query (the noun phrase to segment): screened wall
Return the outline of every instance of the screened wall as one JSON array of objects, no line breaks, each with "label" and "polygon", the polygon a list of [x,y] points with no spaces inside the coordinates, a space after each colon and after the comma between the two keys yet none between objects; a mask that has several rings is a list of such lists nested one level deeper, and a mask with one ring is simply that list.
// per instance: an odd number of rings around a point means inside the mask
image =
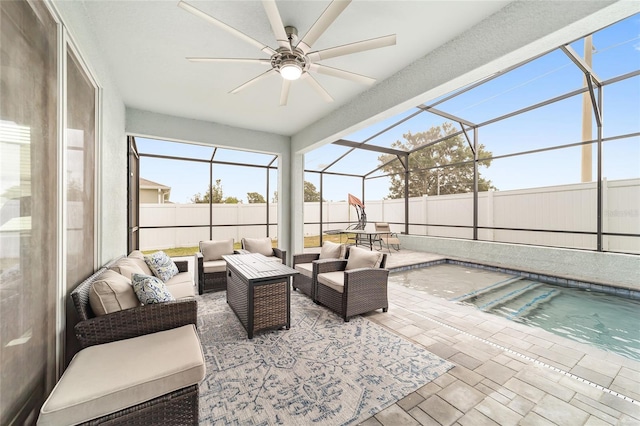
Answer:
[{"label": "screened wall", "polygon": [[364,201],[370,228],[377,221],[389,222],[393,231],[411,234],[640,254],[640,52],[638,48],[638,14],[578,40],[570,41],[554,50],[426,103],[305,155],[306,178],[320,189],[317,200],[305,202],[305,235],[319,234],[320,245],[325,230],[345,227],[345,218],[353,220],[354,209],[342,201],[349,191]]},{"label": "screened wall", "polygon": [[[177,142],[140,138],[129,138],[130,159],[134,162],[130,164],[129,201],[129,250],[174,250],[176,255],[196,253],[199,241],[210,240],[233,239],[238,245],[242,238],[271,237],[275,242],[277,234],[277,205],[278,157],[273,155]],[[152,196],[154,191],[162,196]]]}]

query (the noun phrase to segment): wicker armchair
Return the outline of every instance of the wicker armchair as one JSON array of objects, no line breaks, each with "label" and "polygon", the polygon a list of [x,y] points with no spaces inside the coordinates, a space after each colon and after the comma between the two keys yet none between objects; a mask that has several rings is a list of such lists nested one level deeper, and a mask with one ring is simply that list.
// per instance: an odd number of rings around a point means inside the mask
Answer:
[{"label": "wicker armchair", "polygon": [[272,243],[269,237],[256,239],[250,238],[242,238],[241,242],[242,250],[239,250],[238,253],[248,252],[249,253],[259,253],[269,258],[273,258],[273,260],[280,260],[282,264],[286,264],[286,251],[272,247]]},{"label": "wicker armchair", "polygon": [[[166,330],[189,324],[197,324],[197,301],[192,299],[184,299],[165,303],[144,305],[134,308],[95,317],[89,302],[89,293],[93,282],[97,280],[101,273],[117,262],[118,258],[96,272],[76,287],[71,294],[72,299],[80,320],[75,326],[75,333],[82,348]],[[180,272],[188,271],[188,261],[174,261]]]},{"label": "wicker armchair", "polygon": [[293,256],[293,268],[299,271],[300,273],[293,276],[293,283],[292,285],[294,290],[298,289],[315,301],[315,283],[313,270],[311,271],[312,275],[311,277],[306,274],[310,271],[303,271],[296,267],[296,265],[305,265],[313,262],[319,259],[320,253],[306,253],[304,254],[298,254]]},{"label": "wicker armchair", "polygon": [[[389,271],[385,268],[387,254],[377,253],[382,256],[379,268],[362,268],[346,270],[348,259],[342,260],[327,259],[314,261],[314,268],[317,274],[315,281],[315,301],[338,313],[347,323],[350,317],[378,309],[388,312],[387,284]],[[351,247],[347,253],[347,258],[356,250],[367,250]]]},{"label": "wicker armchair", "polygon": [[201,295],[205,292],[227,291],[226,262],[222,259],[222,255],[227,255],[236,253],[233,248],[234,242],[232,238],[228,240],[208,241],[200,241],[199,246],[199,250],[195,255],[195,262],[198,279],[198,293]]}]

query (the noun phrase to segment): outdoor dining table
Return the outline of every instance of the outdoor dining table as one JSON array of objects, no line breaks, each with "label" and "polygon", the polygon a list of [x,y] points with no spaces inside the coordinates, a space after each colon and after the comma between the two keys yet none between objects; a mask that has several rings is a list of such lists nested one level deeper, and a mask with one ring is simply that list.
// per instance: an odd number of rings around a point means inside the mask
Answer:
[{"label": "outdoor dining table", "polygon": [[[387,231],[377,231],[357,230],[353,230],[346,229],[342,230],[333,230],[329,232],[324,232],[332,235],[337,234],[341,235],[346,234],[355,234],[358,236],[362,236],[362,238],[355,238],[355,245],[358,246],[359,244],[369,246],[370,250],[373,250],[373,244],[378,241],[380,241],[380,235],[388,235],[391,233]],[[366,244],[362,244],[362,240],[366,240]]]}]

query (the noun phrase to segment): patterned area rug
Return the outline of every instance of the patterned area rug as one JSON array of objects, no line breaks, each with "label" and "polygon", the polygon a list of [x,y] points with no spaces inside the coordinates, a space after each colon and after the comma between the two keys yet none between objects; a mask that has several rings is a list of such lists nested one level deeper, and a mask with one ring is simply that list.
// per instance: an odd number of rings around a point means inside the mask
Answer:
[{"label": "patterned area rug", "polygon": [[307,297],[292,290],[291,311],[291,329],[259,332],[249,341],[244,329],[227,303],[225,292],[211,293],[198,297],[199,308],[198,325],[207,367],[207,376],[200,386],[200,424],[266,425],[271,424],[296,425],[316,424],[327,425],[350,425],[364,420],[414,391],[450,369],[453,365],[405,339],[362,317],[354,317],[347,323],[326,308],[316,305]]}]

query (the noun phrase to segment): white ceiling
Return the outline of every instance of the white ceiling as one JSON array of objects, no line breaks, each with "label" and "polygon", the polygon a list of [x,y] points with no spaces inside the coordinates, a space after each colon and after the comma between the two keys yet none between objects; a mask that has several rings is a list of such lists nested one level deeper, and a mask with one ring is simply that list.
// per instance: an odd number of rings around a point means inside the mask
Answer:
[{"label": "white ceiling", "polygon": [[[287,106],[279,106],[281,78],[276,74],[234,95],[227,92],[267,70],[264,66],[251,64],[193,63],[186,60],[186,56],[269,58],[253,46],[178,7],[176,1],[136,1],[82,0],[102,53],[127,107],[181,117],[208,121],[284,135],[292,135],[347,103],[369,88],[365,85],[329,76],[313,74],[335,100],[327,104],[304,80],[292,83]],[[376,78],[378,84],[429,52],[461,34],[476,24],[505,6],[510,1],[396,1],[354,0],[312,47],[317,50],[389,34],[397,33],[397,45],[322,61],[323,64]],[[278,47],[260,1],[189,1],[192,5],[273,48]],[[302,37],[329,4],[329,0],[307,1],[277,1],[284,25],[296,26]]]}]

